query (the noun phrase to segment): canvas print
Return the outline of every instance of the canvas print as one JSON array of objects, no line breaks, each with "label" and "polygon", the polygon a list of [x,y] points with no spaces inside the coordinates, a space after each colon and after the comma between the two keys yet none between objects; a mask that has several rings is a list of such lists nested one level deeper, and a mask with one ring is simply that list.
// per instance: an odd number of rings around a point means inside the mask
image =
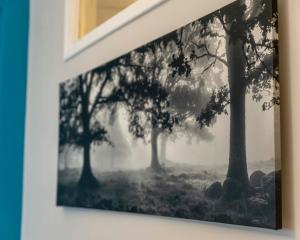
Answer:
[{"label": "canvas print", "polygon": [[60,84],[59,150],[57,204],[63,206],[120,211],[234,224],[276,229],[281,228],[280,183],[279,108],[280,104],[278,62],[278,16],[275,2],[270,0],[239,0],[107,63],[77,76]]}]

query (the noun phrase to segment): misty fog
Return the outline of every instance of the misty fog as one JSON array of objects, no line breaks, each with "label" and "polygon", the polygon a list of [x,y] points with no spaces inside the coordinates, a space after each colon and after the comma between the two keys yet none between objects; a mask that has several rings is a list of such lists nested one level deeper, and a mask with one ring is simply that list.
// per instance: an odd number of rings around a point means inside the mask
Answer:
[{"label": "misty fog", "polygon": [[[151,148],[149,140],[145,142],[140,139],[135,139],[128,131],[127,111],[121,105],[117,111],[117,115],[114,123],[107,128],[109,133],[110,139],[113,143],[113,147],[105,143],[99,146],[93,145],[91,153],[92,164],[94,171],[116,171],[124,169],[138,169],[148,167],[151,160]],[[219,115],[218,119],[211,128],[205,128],[198,131],[199,139],[188,139],[188,137],[183,135],[176,138],[169,137],[166,146],[166,157],[167,161],[184,164],[205,166],[209,167],[223,166],[228,164],[229,134],[229,115]],[[249,166],[251,170],[251,163],[260,163],[275,159],[274,129],[274,125],[268,124],[273,121],[275,125],[274,111],[262,111],[260,103],[256,103],[247,95],[246,128],[247,152]],[[81,150],[70,147],[66,147],[60,154],[59,161],[59,168],[80,168],[82,165],[82,154],[78,154]],[[161,142],[162,134],[159,137],[159,154],[161,151]],[[270,167],[275,168],[275,164],[273,160]]]}]

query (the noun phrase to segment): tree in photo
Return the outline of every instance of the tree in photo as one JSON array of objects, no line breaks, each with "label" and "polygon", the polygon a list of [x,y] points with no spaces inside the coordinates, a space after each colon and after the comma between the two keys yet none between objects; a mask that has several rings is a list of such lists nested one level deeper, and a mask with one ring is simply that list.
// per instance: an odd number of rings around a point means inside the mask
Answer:
[{"label": "tree in photo", "polygon": [[160,81],[165,75],[164,71],[166,66],[164,53],[157,51],[159,51],[156,43],[151,43],[140,49],[134,51],[120,60],[119,76],[125,76],[126,80],[121,80],[119,88],[120,95],[119,99],[125,104],[129,114],[129,131],[134,137],[143,139],[145,141],[150,137],[151,151],[151,162],[150,166],[153,170],[158,171],[162,169],[158,158],[158,137],[163,130],[172,131],[173,126],[178,123],[177,122],[176,116],[172,116],[169,111],[168,93]]},{"label": "tree in photo", "polygon": [[98,116],[100,112],[111,104],[115,102],[115,91],[114,84],[111,80],[111,76],[114,63],[110,63],[110,66],[103,67],[92,70],[60,85],[60,148],[62,148],[66,145],[81,149],[83,153],[83,166],[78,186],[81,187],[93,187],[98,186],[98,182],[92,171],[90,153],[92,144],[99,145],[105,142],[110,144],[107,131],[101,123]]},{"label": "tree in photo", "polygon": [[[190,29],[182,28],[177,31],[170,34],[165,38],[165,42],[168,42],[172,44],[171,58],[169,58],[168,65],[168,72],[167,76],[162,83],[164,87],[169,94],[169,111],[177,117],[179,124],[177,124],[172,132],[164,132],[161,136],[161,159],[162,161],[166,160],[166,145],[170,136],[172,140],[184,137],[190,142],[194,139],[198,142],[202,140],[211,141],[213,137],[206,127],[199,128],[197,121],[195,121],[196,116],[201,112],[202,112],[210,98],[209,84],[201,74],[207,70],[198,71],[197,63],[188,60],[187,55],[191,54],[191,49],[188,43],[191,39],[192,35],[188,33]],[[220,71],[214,75],[215,78],[219,78]]]},{"label": "tree in photo", "polygon": [[271,97],[270,101],[265,101],[262,106],[263,110],[267,110],[278,104],[280,100],[277,94],[279,90],[278,65],[278,45],[277,10],[272,0],[251,0],[247,1],[239,0],[237,2],[202,19],[189,25],[192,38],[188,48],[191,50],[182,58],[176,57],[176,64],[183,68],[187,65],[197,62],[199,65],[205,66],[203,71],[204,77],[211,81],[215,73],[215,67],[220,68],[227,69],[226,76],[228,79],[228,85],[220,86],[216,86],[212,92],[210,100],[207,105],[206,110],[198,114],[197,120],[201,126],[210,126],[217,115],[224,114],[228,114],[227,105],[230,109],[230,138],[229,161],[226,184],[227,189],[224,194],[234,186],[238,187],[241,193],[247,191],[249,187],[249,182],[246,157],[245,97],[247,93],[252,95],[252,99],[257,102],[262,101],[265,92],[271,92]]},{"label": "tree in photo", "polygon": [[[196,73],[192,72],[192,66],[186,65],[180,69],[178,64],[173,62],[177,56],[182,57],[184,52],[182,40],[182,34],[178,35],[175,31],[162,38],[154,41],[134,51],[121,60],[121,64],[124,68],[124,72],[119,74],[120,75],[127,73],[130,83],[126,86],[123,95],[128,97],[127,106],[130,113],[130,130],[136,137],[146,139],[150,134],[151,152],[151,167],[154,169],[160,169],[161,162],[165,159],[166,143],[169,135],[172,133],[174,139],[174,129],[179,133],[190,132],[185,135],[191,136],[192,131],[196,135],[208,136],[207,129],[203,129],[198,131],[193,131],[191,122],[195,119],[195,114],[200,112],[203,108],[208,100],[208,92],[206,87],[199,80]],[[160,135],[162,140],[161,149],[162,159],[159,161],[158,150],[158,139]],[[185,123],[189,119],[189,124]]]}]

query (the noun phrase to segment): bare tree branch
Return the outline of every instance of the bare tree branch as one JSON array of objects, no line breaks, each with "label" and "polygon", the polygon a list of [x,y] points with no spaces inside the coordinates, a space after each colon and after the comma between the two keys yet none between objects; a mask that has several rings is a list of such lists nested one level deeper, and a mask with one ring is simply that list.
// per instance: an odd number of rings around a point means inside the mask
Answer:
[{"label": "bare tree branch", "polygon": [[96,108],[99,103],[99,99],[100,99],[103,93],[104,88],[108,81],[110,77],[110,75],[108,74],[106,74],[105,78],[101,85],[99,90],[94,100],[94,102],[92,106],[90,111],[89,116],[92,116]]},{"label": "bare tree branch", "polygon": [[222,63],[226,66],[228,66],[227,60],[226,62],[222,57],[215,55],[217,54],[212,54],[208,49],[207,45],[206,44],[202,44],[200,45],[194,42],[191,42],[200,49],[200,48],[204,48],[206,52],[206,53],[200,55],[196,55],[195,53],[195,57],[199,59],[199,58],[208,57],[214,58]]}]

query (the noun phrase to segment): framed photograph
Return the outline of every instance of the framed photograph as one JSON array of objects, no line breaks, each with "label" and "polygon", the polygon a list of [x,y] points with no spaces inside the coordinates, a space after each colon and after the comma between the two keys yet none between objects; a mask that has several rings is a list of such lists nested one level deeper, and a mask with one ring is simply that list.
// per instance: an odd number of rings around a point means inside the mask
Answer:
[{"label": "framed photograph", "polygon": [[276,229],[281,228],[281,203],[280,130],[279,111],[280,107],[278,49],[278,16],[276,2],[271,0],[238,0],[165,35],[105,64],[74,77],[60,84],[59,148],[57,206],[100,209],[190,219]]},{"label": "framed photograph", "polygon": [[89,47],[125,25],[136,19],[147,12],[157,7],[168,0],[65,0],[65,25],[64,56],[64,60],[67,61]]}]

